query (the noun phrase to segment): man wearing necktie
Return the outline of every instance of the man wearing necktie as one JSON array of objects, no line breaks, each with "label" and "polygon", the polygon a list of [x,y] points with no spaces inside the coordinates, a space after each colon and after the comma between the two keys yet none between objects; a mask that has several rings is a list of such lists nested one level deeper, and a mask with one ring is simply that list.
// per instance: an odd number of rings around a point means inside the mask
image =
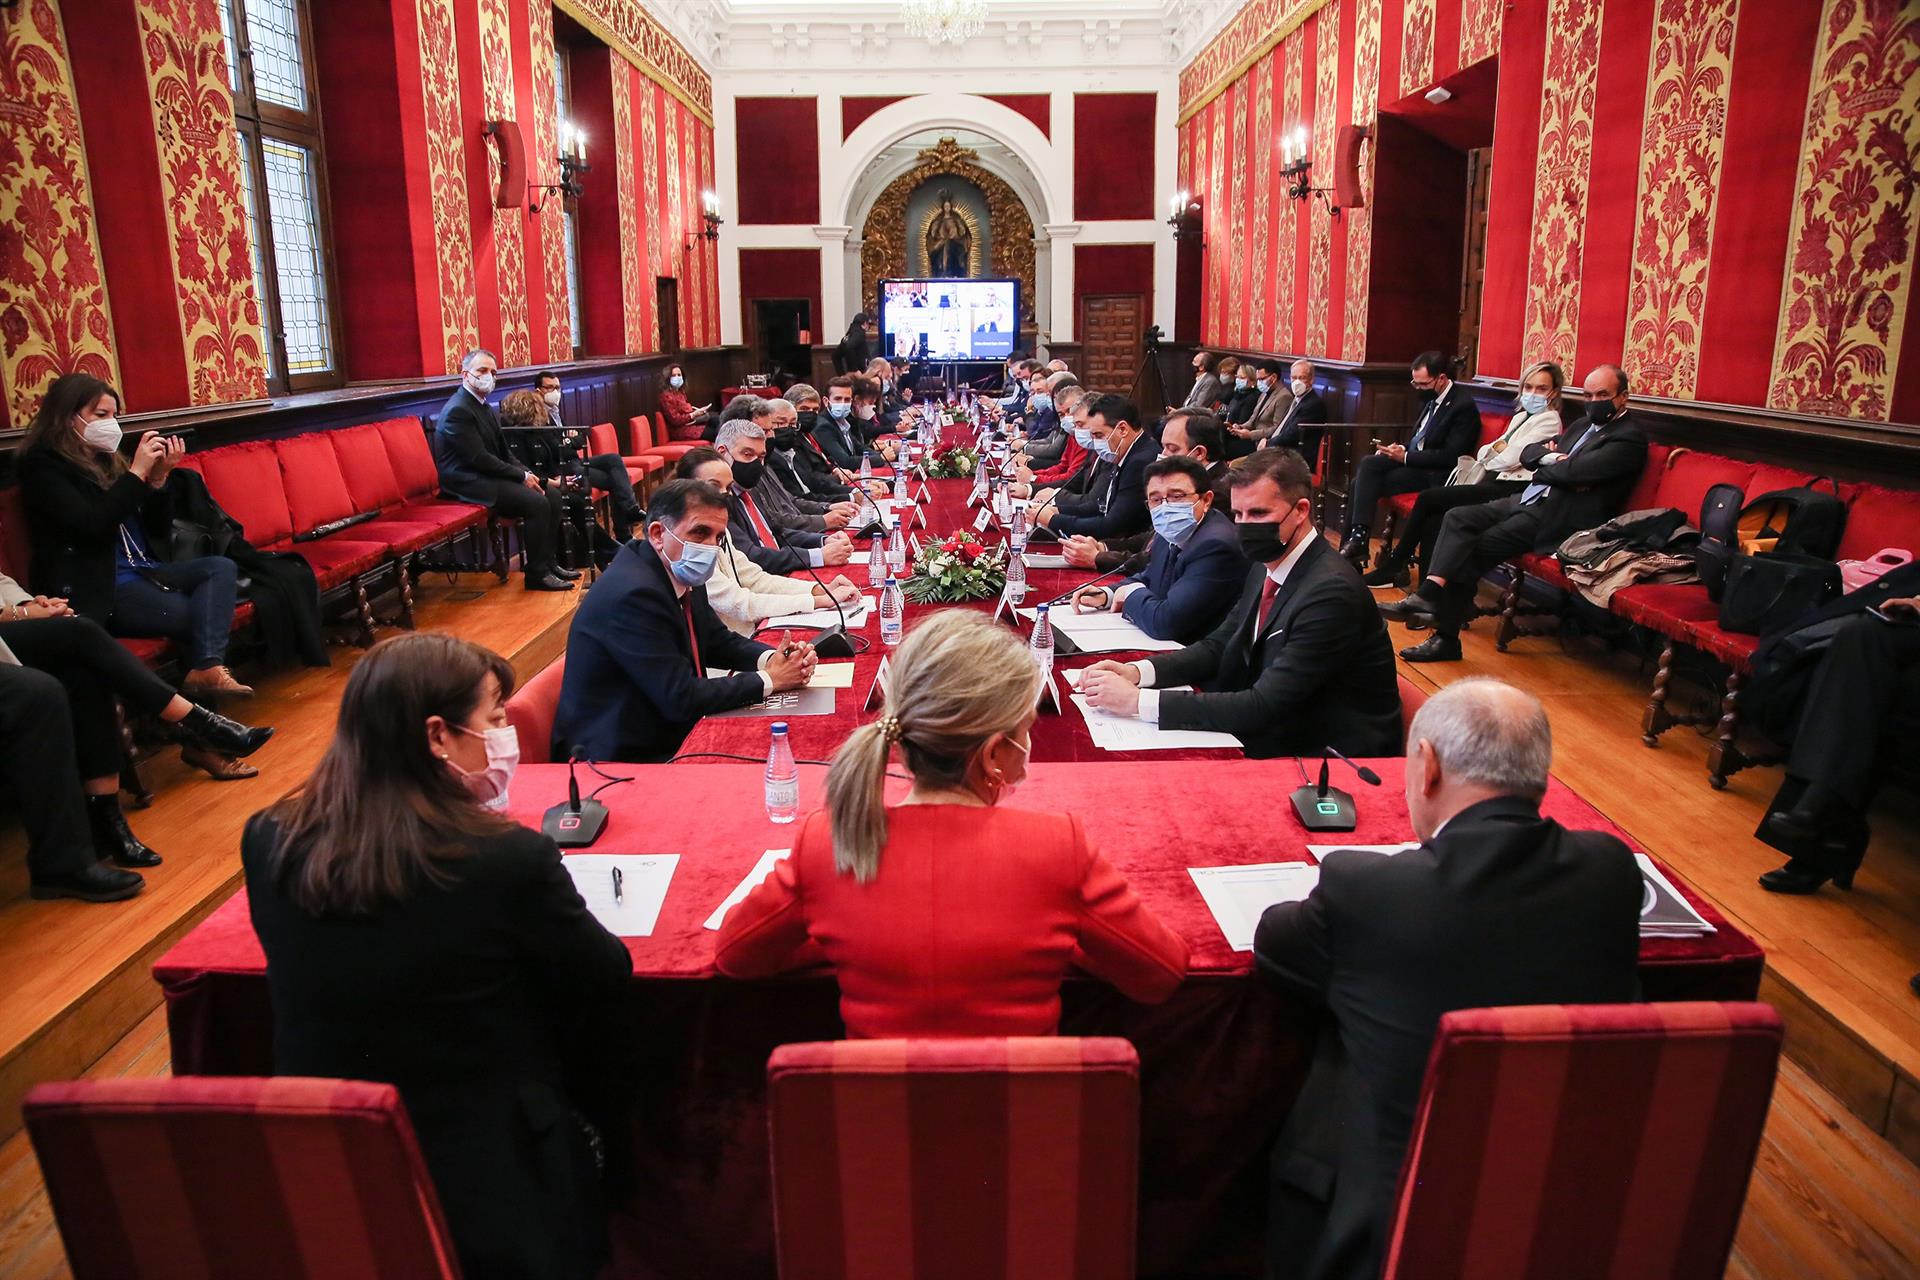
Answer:
[{"label": "man wearing necktie", "polygon": [[1645,466],[1647,437],[1626,412],[1628,380],[1620,366],[1603,363],[1586,376],[1584,387],[1589,415],[1551,440],[1529,446],[1522,454],[1523,464],[1534,468],[1534,481],[1519,494],[1478,506],[1456,508],[1445,516],[1427,575],[1414,593],[1379,607],[1383,615],[1401,621],[1431,618],[1434,633],[1420,644],[1400,651],[1410,662],[1455,661],[1463,656],[1457,635],[1470,607],[1476,585],[1483,572],[1522,553],[1555,549],[1571,534],[1598,526],[1616,514]]},{"label": "man wearing necktie", "polygon": [[1417,355],[1411,366],[1412,387],[1425,401],[1411,438],[1405,445],[1382,443],[1356,466],[1351,493],[1350,527],[1340,553],[1362,571],[1367,567],[1371,525],[1379,500],[1402,493],[1416,493],[1443,483],[1462,457],[1476,452],[1480,426],[1479,411],[1471,395],[1451,381],[1452,360],[1436,350]]},{"label": "man wearing necktie", "polygon": [[[1352,756],[1393,756],[1404,749],[1398,687],[1389,639],[1359,575],[1314,532],[1311,517],[1311,472],[1293,450],[1267,449],[1241,460],[1229,473],[1233,513],[1243,554],[1253,562],[1238,601],[1218,627],[1187,648],[1137,662],[1100,661],[1083,672],[1081,688],[1091,705],[1114,714],[1136,716],[1166,729],[1226,732],[1240,738],[1249,757],[1263,758],[1319,752],[1330,745]],[[1204,683],[1206,693],[1185,688]]]}]

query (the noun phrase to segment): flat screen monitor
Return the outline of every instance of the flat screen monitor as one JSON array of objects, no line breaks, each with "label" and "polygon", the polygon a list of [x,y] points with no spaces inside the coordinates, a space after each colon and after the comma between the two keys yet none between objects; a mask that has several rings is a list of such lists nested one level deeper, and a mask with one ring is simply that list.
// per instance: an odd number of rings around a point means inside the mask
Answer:
[{"label": "flat screen monitor", "polygon": [[1017,331],[1019,281],[1012,279],[888,279],[880,282],[879,311],[883,355],[935,362],[981,360],[1002,361],[1012,353]]}]

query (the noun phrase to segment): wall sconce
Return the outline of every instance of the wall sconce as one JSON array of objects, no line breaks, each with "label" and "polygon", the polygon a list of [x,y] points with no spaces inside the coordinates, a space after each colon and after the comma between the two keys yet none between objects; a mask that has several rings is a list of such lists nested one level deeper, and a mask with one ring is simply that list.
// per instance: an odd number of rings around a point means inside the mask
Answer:
[{"label": "wall sconce", "polygon": [[1200,216],[1200,206],[1192,197],[1190,192],[1182,190],[1175,193],[1170,199],[1170,215],[1166,221],[1172,229],[1175,240],[1201,239],[1203,234]]},{"label": "wall sconce", "polygon": [[[584,195],[584,188],[578,176],[591,170],[586,158],[586,134],[569,120],[562,119],[558,123],[559,154],[555,157],[560,170],[558,182],[531,185],[532,192],[559,191],[563,197],[577,199]],[[540,203],[537,195],[529,202],[529,213],[540,212]]]},{"label": "wall sconce", "polygon": [[1365,192],[1360,179],[1359,165],[1362,146],[1371,135],[1370,127],[1363,125],[1350,125],[1341,127],[1336,138],[1334,159],[1336,185],[1330,188],[1313,186],[1311,180],[1310,136],[1303,126],[1281,136],[1281,177],[1286,180],[1286,194],[1297,201],[1307,201],[1319,194],[1331,217],[1338,218],[1343,208],[1360,208],[1366,205]]},{"label": "wall sconce", "polygon": [[717,193],[710,190],[703,193],[702,198],[704,230],[691,232],[687,235],[684,247],[684,252],[691,252],[697,239],[702,239],[715,243],[719,238],[719,228],[726,221],[719,212],[720,202]]}]

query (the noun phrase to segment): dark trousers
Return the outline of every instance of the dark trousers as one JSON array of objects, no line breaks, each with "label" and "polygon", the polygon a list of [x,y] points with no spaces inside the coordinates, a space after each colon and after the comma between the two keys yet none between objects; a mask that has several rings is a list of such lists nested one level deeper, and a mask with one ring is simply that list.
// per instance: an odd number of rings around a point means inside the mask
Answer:
[{"label": "dark trousers", "polygon": [[123,702],[131,714],[150,717],[165,708],[175,692],[94,621],[77,617],[11,621],[0,625],[0,638],[25,666],[49,674],[64,690],[62,720],[63,756],[70,768],[77,758],[80,778],[96,778],[117,775],[122,760],[116,701]]},{"label": "dark trousers", "polygon": [[480,488],[487,500],[485,504],[499,516],[520,519],[523,550],[523,571],[528,578],[536,579],[548,573],[557,565],[556,552],[558,529],[563,514],[562,499],[558,486],[548,485],[543,492],[537,492],[523,484],[502,479],[486,479],[474,482],[469,487]]},{"label": "dark trousers", "polygon": [[1787,763],[1788,775],[1771,809],[1791,809],[1803,800],[1824,812],[1838,805],[1850,817],[1863,819],[1888,759],[1899,746],[1909,745],[1920,728],[1920,626],[1894,624],[1863,614],[1841,629],[1805,679]]},{"label": "dark trousers", "polygon": [[608,493],[617,532],[623,535],[643,520],[643,514],[624,461],[619,454],[603,454],[588,458],[585,463],[587,475],[592,485]]},{"label": "dark trousers", "polygon": [[1440,636],[1455,638],[1471,604],[1478,580],[1486,570],[1533,549],[1541,526],[1543,504],[1523,508],[1517,494],[1488,503],[1455,508],[1444,515],[1426,575],[1445,579],[1446,585],[1434,610],[1434,632]]},{"label": "dark trousers", "polygon": [[97,860],[75,764],[73,736],[65,690],[51,674],[21,666],[0,663],[0,780],[8,789],[28,835],[28,868],[33,879],[84,871]]},{"label": "dark trousers", "polygon": [[139,576],[116,582],[109,628],[115,635],[170,639],[180,645],[192,670],[223,664],[237,599],[237,564],[224,556],[210,556],[156,565],[142,570]]},{"label": "dark trousers", "polygon": [[1371,529],[1378,502],[1383,498],[1404,493],[1420,492],[1439,485],[1446,473],[1408,465],[1378,453],[1362,457],[1356,468],[1353,483],[1350,522],[1354,528]]},{"label": "dark trousers", "polygon": [[1399,567],[1416,560],[1423,570],[1432,558],[1433,548],[1445,515],[1455,508],[1482,504],[1523,491],[1526,482],[1496,480],[1470,485],[1444,485],[1426,489],[1420,493],[1390,553],[1391,561]]}]

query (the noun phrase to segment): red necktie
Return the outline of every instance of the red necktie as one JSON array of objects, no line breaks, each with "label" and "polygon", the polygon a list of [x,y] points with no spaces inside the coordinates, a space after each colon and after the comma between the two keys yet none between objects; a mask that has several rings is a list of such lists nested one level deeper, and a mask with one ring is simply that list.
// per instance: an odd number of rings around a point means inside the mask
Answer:
[{"label": "red necktie", "polygon": [[762,545],[768,548],[774,548],[780,545],[749,494],[742,491],[741,499],[753,527]]},{"label": "red necktie", "polygon": [[696,678],[704,678],[704,667],[701,661],[690,591],[680,599],[686,621],[691,648],[692,661]]},{"label": "red necktie", "polygon": [[1254,637],[1256,642],[1266,629],[1277,593],[1279,584],[1268,574],[1264,580]]}]

